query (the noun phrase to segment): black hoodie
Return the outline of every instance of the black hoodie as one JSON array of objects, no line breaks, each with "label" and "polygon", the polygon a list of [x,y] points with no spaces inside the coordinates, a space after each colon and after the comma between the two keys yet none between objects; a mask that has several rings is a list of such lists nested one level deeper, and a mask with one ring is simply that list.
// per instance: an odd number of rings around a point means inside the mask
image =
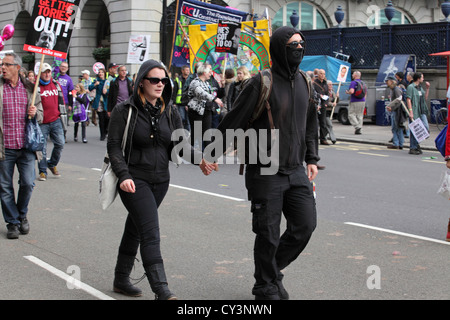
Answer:
[{"label": "black hoodie", "polygon": [[[287,55],[287,42],[296,33],[301,34],[299,30],[289,27],[281,27],[273,33],[270,43],[270,50],[272,62],[272,92],[269,100],[274,121],[275,128],[279,130],[279,174],[289,174],[304,163],[316,165],[320,158],[317,153],[318,130],[316,109],[313,104],[309,104],[309,96],[308,85],[305,79],[300,73],[298,67],[293,68],[289,65]],[[257,103],[260,90],[260,76],[256,75],[250,79],[235,102],[232,109],[217,128],[224,134],[226,129],[246,129],[249,120]],[[265,109],[262,114],[253,124],[254,129],[265,129],[270,132],[267,112]]]},{"label": "black hoodie", "polygon": [[[162,98],[158,101],[157,106],[165,105],[164,110],[158,113],[158,125],[152,117],[150,111],[152,106],[147,102],[144,106],[139,96],[139,86],[145,76],[154,68],[164,69],[168,78],[167,70],[160,63],[154,60],[147,60],[140,68],[137,75],[133,94],[129,99],[117,105],[112,111],[109,126],[107,148],[113,171],[119,179],[119,183],[127,179],[137,178],[152,183],[160,183],[169,181],[169,162],[172,158],[172,151],[176,144],[171,141],[172,132],[178,129],[183,129],[182,121],[177,108],[173,106],[171,99],[172,89],[170,83],[164,87]],[[202,156],[201,152],[196,152],[190,145],[187,138],[180,140],[189,151],[183,158],[192,162],[194,158],[198,163]],[[122,152],[121,145],[128,116],[129,108],[133,109],[124,156]]]}]

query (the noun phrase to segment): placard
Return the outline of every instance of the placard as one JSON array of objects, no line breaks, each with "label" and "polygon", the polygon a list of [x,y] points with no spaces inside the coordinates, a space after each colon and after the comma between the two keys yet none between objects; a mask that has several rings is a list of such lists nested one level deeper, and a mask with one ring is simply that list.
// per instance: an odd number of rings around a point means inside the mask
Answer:
[{"label": "placard", "polygon": [[30,52],[53,56],[62,59],[66,59],[68,51],[77,9],[79,5],[80,0],[36,0],[34,6],[31,22],[23,50]]}]

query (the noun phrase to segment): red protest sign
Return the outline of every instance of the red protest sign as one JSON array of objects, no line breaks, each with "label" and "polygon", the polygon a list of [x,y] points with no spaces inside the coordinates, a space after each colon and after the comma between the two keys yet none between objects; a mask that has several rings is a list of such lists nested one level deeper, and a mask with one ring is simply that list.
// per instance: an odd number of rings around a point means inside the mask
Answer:
[{"label": "red protest sign", "polygon": [[62,59],[66,59],[76,14],[80,0],[36,0],[31,19],[32,25],[27,35],[26,41],[23,49],[26,51],[57,57]]}]

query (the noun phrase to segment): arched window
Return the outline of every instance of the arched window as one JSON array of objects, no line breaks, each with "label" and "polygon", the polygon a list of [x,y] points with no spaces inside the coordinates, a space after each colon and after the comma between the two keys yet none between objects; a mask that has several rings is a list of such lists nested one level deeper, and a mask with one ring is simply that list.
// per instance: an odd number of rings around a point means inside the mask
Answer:
[{"label": "arched window", "polygon": [[[384,8],[380,10],[376,10],[373,15],[369,18],[368,25],[370,27],[382,25],[388,23],[388,19],[386,17]],[[409,24],[411,23],[411,19],[403,12],[396,8],[396,11],[394,17],[391,21],[394,24]]]},{"label": "arched window", "polygon": [[289,3],[281,8],[276,14],[272,22],[273,31],[282,26],[292,26],[290,18],[295,9],[299,17],[299,23],[297,27],[302,30],[324,29],[329,27],[324,17],[320,11],[314,6],[308,3],[299,1]]}]

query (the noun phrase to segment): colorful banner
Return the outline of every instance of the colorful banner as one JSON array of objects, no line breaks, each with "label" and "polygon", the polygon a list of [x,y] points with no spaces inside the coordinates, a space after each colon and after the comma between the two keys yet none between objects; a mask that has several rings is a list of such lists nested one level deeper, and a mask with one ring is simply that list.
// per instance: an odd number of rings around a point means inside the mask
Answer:
[{"label": "colorful banner", "polygon": [[216,24],[216,34],[217,32],[217,24],[221,21],[228,21],[238,23],[246,20],[248,13],[229,8],[193,0],[179,0],[177,16],[175,20],[177,24],[174,38],[172,62],[172,65],[179,67],[185,65],[189,65],[189,46],[178,24],[178,20],[187,34],[189,25],[207,24],[212,23]]},{"label": "colorful banner", "polygon": [[80,0],[69,0],[65,1],[59,0],[36,0],[34,6],[33,13],[31,19],[32,23],[28,32],[25,44],[23,50],[27,51],[51,56],[63,59],[66,59],[76,14]]},{"label": "colorful banner", "polygon": [[193,69],[194,64],[198,62],[209,62],[212,66],[215,73],[223,73],[224,69],[229,68],[236,69],[241,66],[246,66],[252,75],[262,70],[270,67],[270,55],[269,51],[270,41],[268,25],[268,20],[260,20],[255,22],[251,21],[247,22],[243,22],[240,34],[239,50],[237,55],[232,55],[225,53],[219,53],[215,51],[218,24],[198,25],[189,26],[189,31],[190,45],[192,49],[191,56],[196,58],[190,60],[191,69]]}]

